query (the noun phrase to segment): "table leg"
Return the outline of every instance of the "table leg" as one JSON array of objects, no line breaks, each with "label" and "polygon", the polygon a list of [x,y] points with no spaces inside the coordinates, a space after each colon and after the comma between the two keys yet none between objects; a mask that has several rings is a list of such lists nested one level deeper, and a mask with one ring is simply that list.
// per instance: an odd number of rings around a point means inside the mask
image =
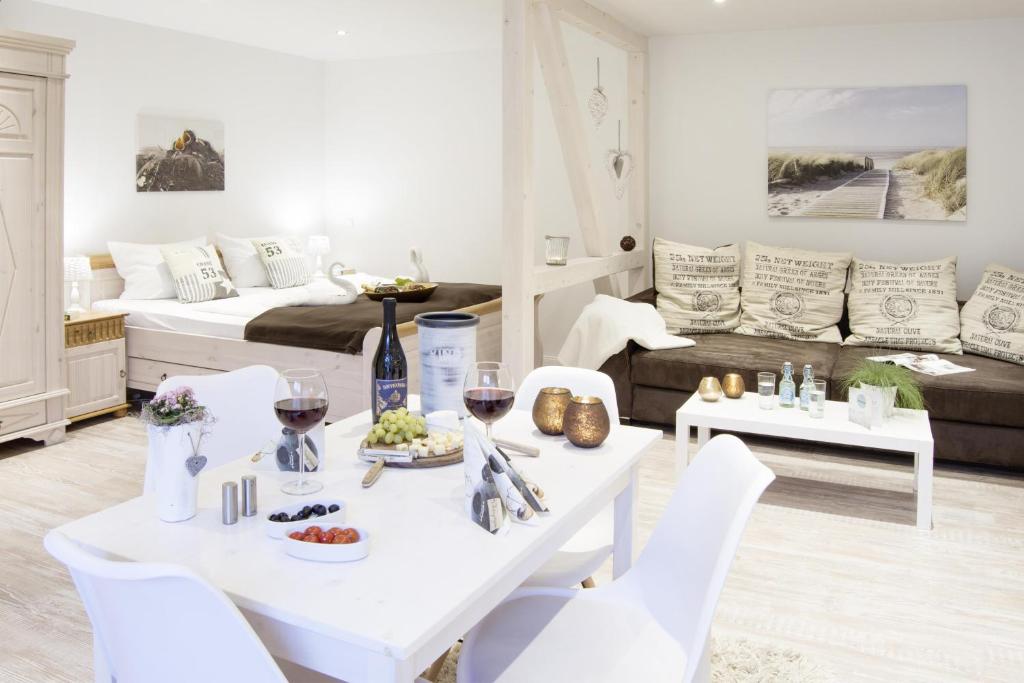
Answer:
[{"label": "table leg", "polygon": [[916,451],[914,454],[914,469],[913,482],[912,486],[915,493],[918,491],[919,465],[919,455]]},{"label": "table leg", "polygon": [[698,427],[697,431],[698,443],[698,451],[707,443],[710,438],[710,427]]},{"label": "table leg", "polygon": [[917,469],[917,529],[932,530],[933,484],[933,446],[929,444],[916,453],[915,458],[918,464]]},{"label": "table leg", "polygon": [[675,437],[676,473],[678,477],[689,464],[689,443],[690,425],[677,418]]},{"label": "table leg", "polygon": [[630,471],[630,479],[626,486],[616,497],[614,503],[613,571],[613,578],[617,578],[626,572],[632,565],[637,521],[636,517],[639,471],[639,465],[634,465]]}]

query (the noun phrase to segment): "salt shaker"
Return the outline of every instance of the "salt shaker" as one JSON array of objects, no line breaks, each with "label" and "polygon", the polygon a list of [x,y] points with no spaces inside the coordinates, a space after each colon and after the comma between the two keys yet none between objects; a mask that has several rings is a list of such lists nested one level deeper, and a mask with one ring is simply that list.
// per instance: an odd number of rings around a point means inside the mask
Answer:
[{"label": "salt shaker", "polygon": [[257,511],[257,483],[255,475],[246,475],[241,477],[242,487],[242,495],[241,512],[242,516],[250,517],[256,515]]},{"label": "salt shaker", "polygon": [[238,522],[238,484],[232,481],[222,483],[222,523],[225,525],[232,525]]}]

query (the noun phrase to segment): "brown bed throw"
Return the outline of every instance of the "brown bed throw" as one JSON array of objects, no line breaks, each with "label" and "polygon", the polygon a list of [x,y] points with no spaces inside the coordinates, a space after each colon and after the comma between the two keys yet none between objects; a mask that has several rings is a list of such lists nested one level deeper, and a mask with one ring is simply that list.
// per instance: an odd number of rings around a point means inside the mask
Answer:
[{"label": "brown bed throw", "polygon": [[[382,304],[370,300],[364,295],[360,295],[355,302],[345,305],[280,307],[266,311],[246,324],[244,339],[251,341],[332,351],[349,354],[360,354],[365,333],[382,323]],[[423,303],[399,303],[397,307],[397,320],[399,324],[410,321],[419,313],[454,310],[487,302],[501,297],[501,286],[467,283],[441,283],[429,300]]]}]

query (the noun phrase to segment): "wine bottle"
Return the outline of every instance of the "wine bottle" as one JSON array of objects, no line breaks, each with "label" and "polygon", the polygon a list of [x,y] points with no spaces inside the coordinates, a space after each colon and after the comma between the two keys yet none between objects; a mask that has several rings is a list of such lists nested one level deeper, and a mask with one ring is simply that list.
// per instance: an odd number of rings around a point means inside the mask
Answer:
[{"label": "wine bottle", "polygon": [[382,412],[407,406],[408,378],[408,368],[406,358],[399,339],[396,321],[396,298],[388,297],[383,300],[384,321],[381,337],[374,357],[371,384],[371,401],[374,425],[378,422]]}]

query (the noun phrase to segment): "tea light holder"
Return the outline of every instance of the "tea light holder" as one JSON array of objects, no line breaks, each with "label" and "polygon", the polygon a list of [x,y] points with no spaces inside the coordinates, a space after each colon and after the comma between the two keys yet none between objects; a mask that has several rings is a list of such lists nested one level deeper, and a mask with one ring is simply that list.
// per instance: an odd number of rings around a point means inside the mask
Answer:
[{"label": "tea light holder", "polygon": [[698,388],[698,393],[701,399],[706,402],[716,402],[722,397],[723,393],[722,387],[717,378],[712,376],[708,376],[703,378],[700,382]]},{"label": "tea light holder", "polygon": [[593,448],[601,445],[610,434],[610,419],[606,408],[600,398],[589,396],[573,396],[566,409],[563,421],[563,430],[565,435],[573,445],[583,448]]},{"label": "tea light holder", "polygon": [[548,235],[545,237],[546,243],[546,265],[552,265],[563,266],[567,264],[567,260],[569,240],[569,236],[556,236]]},{"label": "tea light holder", "polygon": [[737,399],[742,397],[745,391],[745,384],[741,375],[737,373],[727,373],[722,380],[722,387],[726,397],[732,399]]},{"label": "tea light holder", "polygon": [[570,389],[563,387],[545,387],[540,390],[534,402],[532,410],[532,416],[535,426],[543,433],[549,435],[562,435],[565,412],[571,401],[572,395]]}]

